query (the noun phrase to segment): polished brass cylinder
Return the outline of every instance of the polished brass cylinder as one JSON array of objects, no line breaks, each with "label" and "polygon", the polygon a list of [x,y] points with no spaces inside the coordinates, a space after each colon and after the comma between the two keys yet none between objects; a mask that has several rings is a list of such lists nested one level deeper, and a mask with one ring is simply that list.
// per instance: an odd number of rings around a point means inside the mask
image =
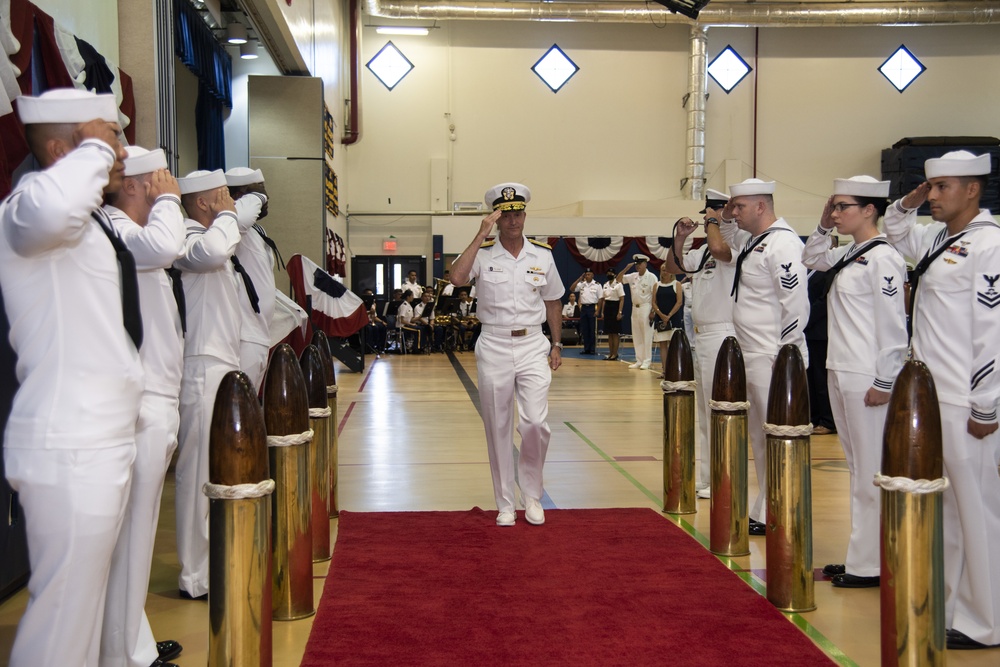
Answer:
[{"label": "polished brass cylinder", "polygon": [[272,661],[270,636],[271,610],[269,575],[270,497],[233,500],[211,499],[209,517],[210,549],[209,638],[209,667],[269,667]]},{"label": "polished brass cylinder", "polygon": [[683,330],[677,330],[672,334],[665,363],[664,384],[664,440],[663,463],[664,497],[663,511],[672,514],[690,514],[696,512],[695,469],[695,407],[693,386],[667,388],[668,383],[690,383],[694,381],[694,366],[690,345]]},{"label": "polished brass cylinder", "polygon": [[723,412],[713,410],[711,416],[711,453],[710,550],[713,554],[728,556],[744,556],[749,554],[748,513],[748,440],[747,411]]},{"label": "polished brass cylinder", "polygon": [[327,378],[320,349],[315,345],[309,344],[300,356],[300,364],[305,381],[310,411],[310,426],[315,433],[309,448],[309,463],[312,476],[311,492],[312,516],[312,553],[314,562],[329,560],[331,556],[330,529],[330,478],[329,439],[328,430],[331,416],[312,416],[318,412],[328,414],[327,391]]},{"label": "polished brass cylinder", "polygon": [[338,413],[337,395],[338,389],[335,384],[327,387],[328,393],[328,406],[331,411],[330,423],[328,429],[329,451],[330,485],[330,518],[335,518],[339,516],[338,492],[339,443],[338,433],[339,421],[337,417]]},{"label": "polished brass cylinder", "polygon": [[916,494],[882,489],[881,494],[882,517],[881,542],[881,581],[880,585],[882,629],[882,666],[915,667],[942,666],[946,664],[945,650],[946,646],[943,566],[942,493]]},{"label": "polished brass cylinder", "polygon": [[[810,439],[808,435],[788,437],[768,434],[766,441],[767,478],[766,566],[767,578],[766,588],[768,600],[782,611],[799,612],[815,609],[813,565]],[[775,426],[808,426],[810,419],[808,388],[805,363],[797,346],[789,344],[780,349],[773,368],[765,421]]]}]

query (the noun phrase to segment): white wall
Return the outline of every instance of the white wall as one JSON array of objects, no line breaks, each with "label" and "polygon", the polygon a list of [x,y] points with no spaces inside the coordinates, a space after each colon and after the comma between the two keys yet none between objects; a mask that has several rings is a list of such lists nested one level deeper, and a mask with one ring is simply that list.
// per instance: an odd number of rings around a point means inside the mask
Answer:
[{"label": "white wall", "polygon": [[[56,24],[89,43],[108,60],[120,65],[118,43],[118,0],[52,0],[32,0],[33,4],[52,16]],[[128,72],[127,65],[121,68]]]}]

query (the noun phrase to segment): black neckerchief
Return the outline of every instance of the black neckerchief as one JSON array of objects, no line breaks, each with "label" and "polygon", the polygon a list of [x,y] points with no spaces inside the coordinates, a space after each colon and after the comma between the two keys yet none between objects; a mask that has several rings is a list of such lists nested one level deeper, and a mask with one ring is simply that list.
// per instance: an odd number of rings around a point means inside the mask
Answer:
[{"label": "black neckerchief", "polygon": [[115,251],[116,259],[119,267],[122,301],[123,321],[126,331],[133,342],[137,350],[141,347],[143,339],[143,326],[140,305],[136,264],[133,256],[115,229],[103,209],[99,209],[91,214],[94,219],[110,241]]},{"label": "black neckerchief", "polygon": [[[922,276],[929,268],[932,262],[944,252],[949,247],[967,233],[967,229],[953,236],[946,238],[934,251],[929,250],[918,263],[910,274],[911,281],[910,283],[909,306],[910,317],[907,322],[907,326],[908,340],[912,339],[912,323],[915,317],[915,303],[916,295],[919,283]],[[944,229],[938,234],[938,240],[948,231]]]},{"label": "black neckerchief", "polygon": [[266,235],[265,231],[261,225],[257,223],[255,223],[252,228],[259,234],[267,246],[275,253],[279,266],[283,269],[285,269],[285,265],[275,242],[271,238]]},{"label": "black neckerchief", "polygon": [[848,265],[876,246],[881,245],[889,245],[885,238],[876,238],[857,248],[853,253],[849,252],[843,257],[830,269],[826,273],[828,282],[826,288],[826,293],[830,292],[835,276]]},{"label": "black neckerchief", "polygon": [[230,258],[235,270],[242,278],[251,306],[255,313],[260,313],[259,304],[259,298],[251,278],[237,257],[234,255]]},{"label": "black neckerchief", "polygon": [[737,259],[733,284],[730,295],[734,298],[734,302],[738,301],[739,288],[743,261],[754,249],[760,243],[773,232],[778,231],[793,231],[784,227],[774,227],[772,226],[751,242],[748,243]]},{"label": "black neckerchief", "polygon": [[185,294],[183,290],[182,277],[182,273],[179,269],[172,267],[164,269],[171,281],[173,294],[177,306],[182,332],[182,334],[186,334],[186,305]]}]

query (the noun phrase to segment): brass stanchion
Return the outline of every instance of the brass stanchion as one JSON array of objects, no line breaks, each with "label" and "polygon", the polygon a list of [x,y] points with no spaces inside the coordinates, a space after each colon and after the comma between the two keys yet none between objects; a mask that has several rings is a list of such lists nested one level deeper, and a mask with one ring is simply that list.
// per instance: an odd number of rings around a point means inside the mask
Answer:
[{"label": "brass stanchion", "polygon": [[328,338],[324,332],[317,329],[313,334],[312,344],[317,346],[322,357],[326,376],[327,388],[327,400],[331,413],[328,435],[330,456],[329,462],[331,475],[330,488],[330,518],[339,517],[338,492],[337,484],[338,478],[339,444],[338,430],[339,424],[337,400],[338,391],[336,373]]},{"label": "brass stanchion", "polygon": [[277,620],[293,620],[313,615],[315,611],[313,590],[311,477],[309,463],[309,448],[313,435],[310,429],[308,399],[304,378],[293,349],[286,343],[277,348],[271,358],[264,384],[264,414],[268,437],[268,450],[271,475],[277,485],[272,498],[273,533],[272,554],[272,584],[273,618]]},{"label": "brass stanchion", "polygon": [[694,369],[690,345],[683,330],[675,330],[668,348],[664,381],[660,384],[664,394],[664,504],[663,511],[672,514],[690,514],[696,512],[695,465]]},{"label": "brass stanchion", "polygon": [[209,528],[209,667],[269,667],[272,663],[270,560],[270,497],[275,485],[268,477],[266,433],[263,415],[252,383],[243,372],[233,371],[224,376],[217,392],[210,429],[209,452],[209,480],[203,490],[210,499]]},{"label": "brass stanchion", "polygon": [[875,478],[881,489],[881,666],[938,666],[946,663],[945,603],[943,561],[942,494],[948,483],[943,477],[942,433],[939,406],[935,385],[929,370],[920,361],[907,361],[896,380],[888,407],[883,440],[882,473]]},{"label": "brass stanchion", "polygon": [[740,346],[735,337],[730,336],[724,340],[717,357],[713,379],[711,410],[711,447],[710,552],[728,557],[749,555],[748,514],[748,410],[745,366]]},{"label": "brass stanchion", "polygon": [[805,363],[796,345],[786,344],[780,350],[774,365],[770,387],[764,428],[766,435],[767,477],[766,584],[767,597],[779,610],[799,612],[815,609],[812,554],[811,480],[810,457],[810,407]]},{"label": "brass stanchion", "polygon": [[311,473],[312,537],[312,562],[321,562],[331,558],[329,510],[330,491],[329,452],[327,434],[330,418],[330,410],[327,404],[326,378],[319,349],[313,345],[308,345],[302,353],[300,363],[304,377],[308,398],[310,423],[314,436],[309,446],[309,466]]}]

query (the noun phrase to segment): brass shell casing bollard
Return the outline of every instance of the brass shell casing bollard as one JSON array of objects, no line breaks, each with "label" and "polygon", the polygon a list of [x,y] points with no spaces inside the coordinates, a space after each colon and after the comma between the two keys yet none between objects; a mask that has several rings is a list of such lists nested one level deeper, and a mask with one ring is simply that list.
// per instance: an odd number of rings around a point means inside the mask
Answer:
[{"label": "brass shell casing bollard", "polygon": [[[946,664],[945,603],[943,564],[942,485],[940,489],[915,492],[888,489],[881,484],[881,666],[937,666]],[[883,440],[882,475],[888,478],[927,481],[943,480],[942,435],[939,405],[933,378],[925,365],[917,361],[907,361],[896,380],[888,408]]]},{"label": "brass shell casing bollard", "polygon": [[330,420],[330,412],[327,403],[326,378],[319,349],[313,345],[308,345],[300,357],[300,365],[304,376],[309,405],[310,423],[314,435],[309,447],[309,466],[311,474],[312,534],[312,557],[314,563],[331,559],[331,547],[329,513],[330,488],[329,453],[327,433]]},{"label": "brass shell casing bollard", "polygon": [[326,375],[327,388],[327,404],[331,411],[331,416],[328,431],[330,458],[329,457],[331,475],[330,488],[330,517],[335,518],[339,516],[338,494],[338,477],[339,445],[338,428],[339,424],[337,398],[338,391],[335,368],[328,338],[324,332],[317,329],[314,333],[312,342],[320,351]]},{"label": "brass shell casing bollard", "polygon": [[[805,363],[796,345],[787,344],[781,348],[774,365],[766,412],[767,494],[766,566],[767,578],[767,597],[779,610],[799,612],[815,609],[812,540],[810,444],[809,428],[810,408]],[[793,432],[788,434],[769,432],[769,427]]]},{"label": "brass shell casing bollard", "polygon": [[264,416],[269,439],[268,451],[271,476],[276,485],[272,500],[272,583],[273,619],[278,620],[294,620],[315,614],[312,563],[312,512],[309,450],[311,439],[291,437],[293,444],[275,445],[270,440],[308,434],[310,426],[308,400],[304,378],[293,349],[286,343],[277,348],[271,358],[264,384]]},{"label": "brass shell casing bollard", "polygon": [[748,512],[748,422],[745,366],[741,349],[735,337],[730,336],[724,340],[716,360],[711,396],[714,403],[721,403],[725,409],[713,406],[710,419],[711,451],[710,551],[717,555],[740,556],[749,555]]},{"label": "brass shell casing bollard", "polygon": [[263,415],[252,383],[243,372],[233,371],[224,376],[217,392],[210,429],[209,452],[209,483],[204,491],[210,496],[209,525],[209,666],[269,667],[272,661],[270,559],[270,495],[273,485],[268,476],[266,433]]},{"label": "brass shell casing bollard", "polygon": [[683,330],[675,330],[668,348],[664,383],[660,384],[664,391],[664,512],[674,514],[690,514],[696,512],[695,469],[695,429],[694,366],[690,345]]}]

